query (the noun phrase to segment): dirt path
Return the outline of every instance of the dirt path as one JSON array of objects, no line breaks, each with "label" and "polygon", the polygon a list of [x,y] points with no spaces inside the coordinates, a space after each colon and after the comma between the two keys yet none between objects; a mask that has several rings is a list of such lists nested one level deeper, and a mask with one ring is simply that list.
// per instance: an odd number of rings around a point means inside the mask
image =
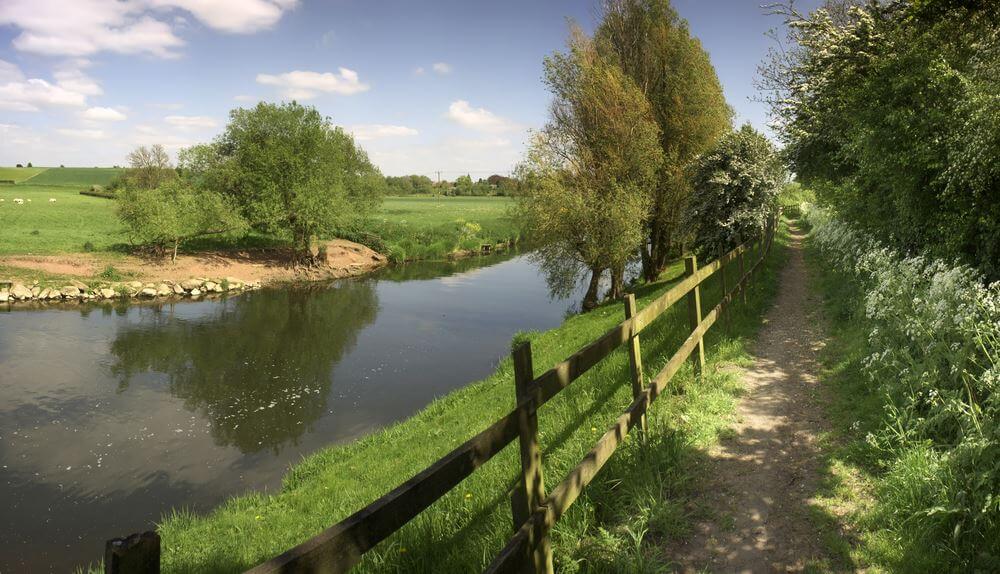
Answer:
[{"label": "dirt path", "polygon": [[679,572],[798,572],[823,561],[822,545],[809,517],[810,498],[817,488],[820,463],[815,437],[825,428],[822,406],[816,375],[818,371],[816,356],[823,343],[817,312],[818,303],[809,293],[800,235],[793,235],[789,261],[781,273],[781,288],[774,305],[768,312],[754,352],[757,361],[743,376],[747,391],[738,408],[738,423],[710,454],[700,472],[705,478],[691,508],[707,517],[696,527],[691,537],[668,550]]}]

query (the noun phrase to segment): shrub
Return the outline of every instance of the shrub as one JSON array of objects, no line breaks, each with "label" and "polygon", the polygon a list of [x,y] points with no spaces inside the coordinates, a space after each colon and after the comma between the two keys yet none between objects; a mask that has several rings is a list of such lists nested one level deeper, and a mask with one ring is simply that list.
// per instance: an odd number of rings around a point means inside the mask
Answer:
[{"label": "shrub", "polygon": [[94,251],[94,246],[92,242],[91,241],[87,241],[83,244],[83,248],[84,252],[90,252]]},{"label": "shrub", "polygon": [[106,280],[111,281],[120,281],[125,278],[123,274],[112,265],[108,264],[99,274],[99,277]]},{"label": "shrub", "polygon": [[815,243],[827,264],[845,274],[860,287],[868,336],[864,373],[871,384],[885,393],[887,403],[882,430],[867,437],[888,473],[881,482],[879,515],[904,539],[931,551],[948,563],[958,560],[963,569],[994,569],[1000,557],[1000,429],[1000,283],[985,285],[978,270],[922,256],[904,257],[814,207],[806,210]]}]

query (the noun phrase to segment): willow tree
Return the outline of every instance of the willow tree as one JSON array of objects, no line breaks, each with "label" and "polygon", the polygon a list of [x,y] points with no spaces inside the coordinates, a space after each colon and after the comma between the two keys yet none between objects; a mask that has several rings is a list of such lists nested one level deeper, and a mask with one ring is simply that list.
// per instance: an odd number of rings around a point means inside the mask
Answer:
[{"label": "willow tree", "polygon": [[690,231],[684,224],[687,202],[692,192],[691,169],[698,157],[713,146],[731,127],[732,111],[725,100],[721,85],[708,55],[667,0],[604,0],[601,22],[595,33],[596,45],[599,52],[622,69],[635,83],[648,101],[659,130],[659,144],[663,151],[664,160],[655,183],[651,188],[650,213],[648,219],[648,238],[641,251],[645,279],[655,280],[673,257],[678,255],[684,240],[690,236]]},{"label": "willow tree", "polygon": [[554,293],[568,292],[582,276],[589,274],[589,286],[582,304],[585,311],[597,305],[600,277],[607,269],[611,275],[610,298],[621,296],[625,266],[643,241],[646,219],[649,212],[649,187],[653,185],[662,160],[657,128],[648,103],[638,87],[618,67],[606,61],[596,51],[591,40],[575,27],[571,32],[568,53],[556,53],[545,60],[545,83],[553,95],[549,121],[534,139],[518,172],[525,185],[517,209],[528,234],[545,246],[536,254],[547,273],[549,284]]}]

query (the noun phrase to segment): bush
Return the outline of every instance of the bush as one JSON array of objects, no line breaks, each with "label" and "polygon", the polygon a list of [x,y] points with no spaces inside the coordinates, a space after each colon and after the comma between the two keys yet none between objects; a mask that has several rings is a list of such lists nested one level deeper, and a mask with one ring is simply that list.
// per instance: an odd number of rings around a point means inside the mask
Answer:
[{"label": "bush", "polygon": [[88,241],[84,243],[83,248],[84,252],[90,252],[94,251],[94,246],[92,242]]},{"label": "bush", "polygon": [[879,490],[880,508],[875,512],[903,540],[929,550],[942,561],[966,569],[994,570],[1000,561],[1000,392],[1000,284],[985,285],[978,270],[922,256],[904,257],[814,207],[806,210],[815,243],[827,264],[846,275],[860,287],[868,337],[864,372],[869,382],[886,394],[885,417],[881,429],[867,438],[887,472]]}]

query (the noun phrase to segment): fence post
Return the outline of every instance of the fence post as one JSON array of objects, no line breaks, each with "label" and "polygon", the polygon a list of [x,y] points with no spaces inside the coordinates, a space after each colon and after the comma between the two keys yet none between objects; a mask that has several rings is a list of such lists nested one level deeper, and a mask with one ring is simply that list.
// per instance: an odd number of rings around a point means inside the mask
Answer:
[{"label": "fence post", "polygon": [[[522,472],[519,482],[512,498],[513,521],[515,532],[537,510],[545,495],[537,417],[537,400],[535,396],[529,396],[529,388],[534,378],[530,341],[515,348],[513,355],[516,400],[518,404],[527,399],[526,406],[518,410],[518,421],[520,452]],[[529,536],[527,561],[528,571],[537,574],[552,574],[553,568],[551,545],[548,536],[536,530]]]},{"label": "fence post", "polygon": [[[719,272],[720,276],[722,295],[722,302],[721,315],[727,329],[728,329],[730,323],[728,306],[730,302],[728,299],[728,287],[726,273],[726,266],[723,260],[725,253],[718,256],[720,263]],[[719,252],[723,251],[721,248]]]},{"label": "fence post", "polygon": [[[632,393],[634,399],[639,397],[642,393],[644,389],[643,372],[639,336],[635,331],[634,326],[629,330],[629,354],[631,373]],[[635,298],[634,294],[629,293],[624,297],[625,315],[626,319],[632,319],[637,313]],[[640,428],[644,434],[647,430],[647,420],[644,412],[640,420]]]},{"label": "fence post", "polygon": [[[702,318],[701,312],[700,291],[700,285],[696,285],[687,295],[689,315],[689,321],[692,332],[699,326]],[[703,340],[699,340],[696,348],[692,353],[691,357],[694,368],[695,376],[700,376],[705,362]],[[696,273],[698,268],[696,256],[693,255],[685,257],[685,276],[692,276]]]},{"label": "fence post", "polygon": [[117,538],[106,541],[104,560],[104,568],[105,574],[160,574],[160,536],[152,530],[146,532],[133,534],[125,538]]},{"label": "fence post", "polygon": [[745,246],[741,243],[739,247],[740,250],[738,254],[738,266],[739,278],[737,288],[741,296],[743,304],[745,305],[747,301],[746,288],[744,276],[745,274],[745,270],[744,253],[746,250]]}]

